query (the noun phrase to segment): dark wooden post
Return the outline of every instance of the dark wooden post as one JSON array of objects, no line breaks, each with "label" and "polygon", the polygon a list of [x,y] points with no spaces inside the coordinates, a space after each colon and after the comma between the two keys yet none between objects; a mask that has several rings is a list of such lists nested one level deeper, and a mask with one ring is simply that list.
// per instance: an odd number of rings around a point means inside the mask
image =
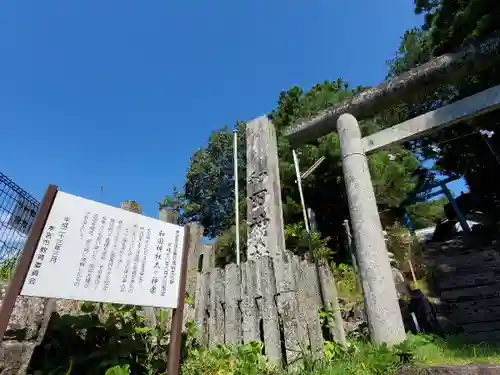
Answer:
[{"label": "dark wooden post", "polygon": [[185,232],[184,241],[179,288],[178,307],[173,310],[172,317],[170,342],[169,346],[168,365],[168,375],[179,375],[180,371],[180,360],[182,340],[183,319],[184,309],[184,303],[186,287],[187,272],[187,268],[190,244],[191,240],[191,232],[189,224],[184,227]]},{"label": "dark wooden post", "polygon": [[44,196],[42,203],[36,217],[32,228],[29,234],[21,255],[13,277],[9,284],[6,294],[0,309],[0,340],[3,340],[6,331],[8,326],[9,320],[15,305],[16,300],[21,291],[39,241],[57,193],[57,187],[54,185],[49,185]]}]

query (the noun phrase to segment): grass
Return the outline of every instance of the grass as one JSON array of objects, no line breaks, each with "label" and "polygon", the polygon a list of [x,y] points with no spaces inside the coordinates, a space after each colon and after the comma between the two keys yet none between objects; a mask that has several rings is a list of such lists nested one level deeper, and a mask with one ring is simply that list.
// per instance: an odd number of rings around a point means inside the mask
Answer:
[{"label": "grass", "polygon": [[461,336],[450,336],[445,339],[439,338],[431,338],[424,340],[413,348],[414,362],[419,365],[455,365],[478,364],[493,364],[500,363],[500,349],[498,346],[486,344],[475,344],[467,343]]},{"label": "grass", "polygon": [[203,350],[191,354],[188,360],[183,366],[183,374],[224,375],[360,375],[389,375],[394,374],[404,366],[419,367],[442,365],[488,364],[500,363],[500,349],[494,346],[469,344],[459,337],[440,338],[423,335],[409,335],[407,341],[392,348],[382,345],[374,345],[366,341],[351,341],[349,347],[345,349],[333,343],[325,343],[323,355],[319,359],[305,352],[300,366],[296,365],[293,370],[279,370],[268,364],[260,353],[260,345],[247,345],[232,347],[221,347]]},{"label": "grass", "polygon": [[409,335],[407,341],[393,348],[382,346],[373,345],[367,342],[351,342],[349,349],[335,352],[333,356],[325,351],[325,358],[314,362],[309,361],[303,368],[296,371],[285,373],[287,375],[337,375],[344,374],[348,375],[395,374],[402,366],[421,367],[444,365],[493,364],[500,363],[500,347],[483,344],[470,344],[460,337],[441,338],[423,335]]}]

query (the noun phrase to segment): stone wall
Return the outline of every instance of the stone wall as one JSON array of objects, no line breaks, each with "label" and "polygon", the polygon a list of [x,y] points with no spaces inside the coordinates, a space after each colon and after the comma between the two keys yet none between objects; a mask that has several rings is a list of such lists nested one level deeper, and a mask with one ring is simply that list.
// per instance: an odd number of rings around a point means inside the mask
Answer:
[{"label": "stone wall", "polygon": [[427,245],[425,262],[431,267],[434,282],[433,287],[433,293],[437,298],[437,309],[443,328],[450,333],[464,333],[469,340],[477,342],[486,341],[493,341],[498,342],[500,338],[500,260],[499,245],[494,243],[486,246],[476,246],[472,244],[465,244],[463,238],[457,238],[446,242]]},{"label": "stone wall", "polygon": [[[224,268],[212,268],[199,274],[196,286],[195,311],[196,325],[199,329],[202,342],[209,345],[242,343],[252,341],[263,341],[266,355],[273,363],[293,363],[302,353],[303,349],[310,347],[316,353],[322,352],[323,334],[320,322],[319,311],[322,306],[321,293],[325,296],[327,306],[336,306],[336,296],[333,292],[333,275],[327,266],[320,266],[319,278],[315,265],[300,259],[288,252],[283,275],[289,287],[285,297],[277,289],[272,257],[262,257],[243,263],[239,266],[231,263]],[[331,335],[338,339],[338,332],[331,332]]]},{"label": "stone wall", "polygon": [[[34,350],[43,338],[52,312],[54,308],[54,301],[48,299],[19,296],[17,299],[6,333],[1,345],[0,362],[0,374],[5,375],[20,375],[25,373]],[[0,281],[0,301],[4,299],[8,284]]]},{"label": "stone wall", "polygon": [[[48,327],[51,316],[55,312],[62,314],[78,314],[80,307],[80,302],[71,300],[58,300],[34,297],[18,296],[5,336],[1,344],[0,359],[0,375],[24,375],[28,367],[33,353],[37,345],[41,344]],[[4,298],[8,285],[6,282],[0,282],[0,305]]]}]

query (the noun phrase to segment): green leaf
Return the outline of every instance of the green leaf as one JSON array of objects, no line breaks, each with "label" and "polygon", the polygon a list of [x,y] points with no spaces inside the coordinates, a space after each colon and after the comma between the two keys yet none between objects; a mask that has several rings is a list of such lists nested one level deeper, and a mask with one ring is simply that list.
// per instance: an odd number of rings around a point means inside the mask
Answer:
[{"label": "green leaf", "polygon": [[73,365],[73,361],[74,360],[70,359],[70,363],[67,371],[65,374],[66,375],[70,375],[72,370]]},{"label": "green leaf", "polygon": [[154,330],[150,327],[134,327],[134,331],[139,334],[143,334],[148,333]]},{"label": "green leaf", "polygon": [[93,313],[95,310],[96,306],[94,303],[90,302],[84,302],[81,307],[81,311],[85,313]]},{"label": "green leaf", "polygon": [[118,365],[108,369],[105,373],[105,375],[129,375],[130,373],[130,367],[127,363],[127,365],[121,365],[123,366]]}]

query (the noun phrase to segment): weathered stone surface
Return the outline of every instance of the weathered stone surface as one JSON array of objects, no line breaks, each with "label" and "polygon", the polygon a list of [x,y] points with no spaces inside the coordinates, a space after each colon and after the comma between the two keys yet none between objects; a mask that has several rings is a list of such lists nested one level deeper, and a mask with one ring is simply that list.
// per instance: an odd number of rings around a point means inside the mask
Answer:
[{"label": "weathered stone surface", "polygon": [[247,251],[247,259],[252,260],[262,256],[272,256],[276,277],[278,293],[284,289],[281,270],[284,260],[285,245],[281,193],[276,135],[274,127],[265,115],[249,122],[246,129],[247,145],[247,191],[248,197],[247,214],[248,228]]},{"label": "weathered stone surface", "polygon": [[372,340],[376,343],[396,344],[405,340],[406,336],[396,291],[392,275],[390,263],[383,233],[368,165],[361,141],[361,134],[358,122],[352,115],[344,114],[337,119],[337,130],[339,135],[343,169],[353,234],[359,266],[369,327]]},{"label": "weathered stone surface", "polygon": [[298,326],[296,318],[298,306],[297,308],[296,292],[292,291],[288,292],[284,292],[276,296],[277,307],[284,341],[286,363],[292,364],[301,357],[301,349],[307,346],[302,342],[300,341],[305,339],[298,336]]},{"label": "weathered stone surface", "polygon": [[142,214],[142,208],[139,203],[138,203],[134,201],[128,200],[129,201],[125,201],[120,204],[120,207],[124,210],[132,212],[139,214]]},{"label": "weathered stone surface", "polygon": [[[34,297],[18,296],[15,306],[10,319],[9,324],[0,348],[0,375],[24,375],[31,359],[35,347],[41,343],[47,329],[52,313],[55,308],[55,300]],[[0,283],[0,299],[3,300],[8,286],[7,283]]]},{"label": "weathered stone surface", "polygon": [[288,291],[283,291],[276,296],[276,301],[284,343],[286,364],[292,364],[300,358],[301,348],[306,347],[305,342],[300,341],[305,339],[298,336],[298,326],[296,318],[298,309],[296,295],[296,290],[293,269],[293,264],[291,261],[291,254],[287,254],[287,258],[288,262],[284,264],[284,269],[283,267],[285,284]]},{"label": "weathered stone surface", "polygon": [[446,333],[465,333],[467,339],[473,342],[496,342],[500,340],[500,256],[495,244],[487,244],[483,241],[478,243],[472,238],[462,238],[458,237],[445,242],[427,244],[424,261],[428,268],[438,271],[433,273],[437,290],[438,302],[436,308],[441,327]]},{"label": "weathered stone surface", "polygon": [[170,223],[177,224],[178,224],[179,220],[179,214],[177,211],[163,207],[161,207],[159,211],[159,220]]},{"label": "weathered stone surface", "polygon": [[464,309],[467,310],[477,308],[481,308],[496,307],[500,308],[500,298],[490,298],[488,299],[481,299],[468,301],[458,302],[449,302],[444,305],[441,309],[441,311],[445,311],[460,310]]},{"label": "weathered stone surface", "polygon": [[[44,319],[46,308],[49,302],[49,299],[34,297],[19,296],[16,301],[5,335],[5,339],[26,340],[31,340],[37,338]],[[3,300],[8,287],[7,283],[0,282],[0,300]]]},{"label": "weathered stone surface", "polygon": [[475,259],[475,254],[470,254],[470,259],[464,264],[457,263],[452,260],[448,262],[446,261],[440,262],[442,263],[435,262],[436,266],[436,270],[435,274],[440,278],[446,278],[452,276],[457,273],[461,272],[472,273],[477,272],[478,269],[483,269],[488,268],[489,270],[493,270],[497,272],[500,270],[500,263],[497,258],[481,259]]},{"label": "weathered stone surface", "polygon": [[261,264],[259,278],[261,286],[262,297],[259,306],[261,313],[265,348],[265,352],[270,362],[277,364],[281,364],[282,360],[280,331],[279,328],[279,321],[277,308],[275,300],[276,292],[276,284],[275,275],[273,267],[273,261],[271,257],[263,256],[257,262]]},{"label": "weathered stone surface", "polygon": [[81,304],[83,303],[82,301],[74,300],[55,300],[55,312],[59,314],[60,315],[70,315],[75,316],[79,314],[80,312]]},{"label": "weathered stone surface", "polygon": [[225,275],[224,270],[215,267],[210,274],[210,306],[209,329],[209,345],[214,346],[218,344],[223,344],[225,340],[224,336],[225,332],[224,326],[225,324],[225,318],[224,301],[225,295],[224,291],[225,287]]},{"label": "weathered stone surface", "polygon": [[296,291],[296,282],[295,278],[293,262],[293,258],[296,257],[290,250],[286,250],[284,256],[285,261],[282,265],[282,282],[280,293],[291,291]]},{"label": "weathered stone surface", "polygon": [[323,347],[323,340],[322,331],[319,319],[319,309],[321,305],[320,294],[318,283],[318,278],[315,265],[307,262],[302,262],[302,282],[304,286],[307,300],[305,307],[306,311],[306,316],[307,326],[311,349],[313,352],[318,354],[322,353]]},{"label": "weathered stone surface", "polygon": [[37,344],[35,341],[3,341],[1,346],[0,359],[0,375],[25,375],[35,348]]},{"label": "weathered stone surface", "polygon": [[256,301],[257,295],[256,296],[257,286],[257,278],[256,265],[254,261],[248,261],[241,264],[241,276],[242,280],[241,289],[242,300],[241,304],[242,318],[242,326],[243,342],[247,343],[253,341],[260,341],[259,319],[260,320],[259,312]]},{"label": "weathered stone surface", "polygon": [[225,318],[225,342],[228,344],[236,344],[241,342],[242,335],[240,303],[241,299],[241,277],[240,268],[235,264],[228,264],[225,269],[225,305],[226,309]]},{"label": "weathered stone surface", "polygon": [[408,103],[419,98],[419,94],[430,91],[438,85],[464,75],[468,72],[486,68],[498,61],[500,46],[500,39],[494,36],[490,39],[465,48],[461,51],[453,54],[445,54],[378,85],[365,90],[355,96],[322,111],[311,119],[305,119],[291,126],[286,130],[286,134],[292,142],[298,144],[308,142],[316,139],[331,132],[337,119],[343,114],[349,113],[355,116],[360,120],[370,117],[394,104],[404,102]]},{"label": "weathered stone surface", "polygon": [[500,321],[500,307],[491,307],[483,306],[485,307],[480,307],[465,309],[460,309],[452,310],[447,316],[454,322],[458,324],[462,324],[483,322]]},{"label": "weathered stone surface", "polygon": [[346,336],[344,328],[344,324],[341,312],[341,308],[338,299],[337,289],[333,273],[328,265],[321,265],[317,268],[320,274],[319,280],[324,300],[325,308],[333,312],[334,316],[334,327],[332,327],[332,333],[335,341],[343,345],[347,344]]},{"label": "weathered stone surface", "polygon": [[302,264],[298,257],[293,257],[291,260],[293,272],[295,277],[297,308],[296,313],[297,331],[297,335],[300,339],[300,343],[303,347],[307,347],[311,345],[309,337],[308,326],[308,316],[307,309],[310,302],[307,290],[309,286],[304,282],[304,278]]},{"label": "weathered stone surface", "polygon": [[213,268],[215,267],[215,259],[214,248],[213,244],[203,244],[203,251],[202,268],[201,272],[208,272]]},{"label": "weathered stone surface", "polygon": [[442,300],[451,301],[470,300],[471,298],[475,299],[486,298],[500,297],[500,290],[498,285],[490,285],[488,286],[480,286],[472,288],[450,290],[442,291],[441,296]]},{"label": "weathered stone surface", "polygon": [[488,272],[470,274],[465,277],[462,275],[454,275],[450,277],[441,279],[438,283],[440,290],[444,290],[451,289],[469,287],[487,285],[492,284],[496,284],[500,279],[500,272],[490,271],[486,271]]},{"label": "weathered stone surface", "polygon": [[207,311],[209,304],[209,291],[210,273],[206,272],[202,274],[198,274],[197,279],[196,293],[195,300],[195,322],[201,342],[204,346],[208,344],[208,316]]},{"label": "weathered stone surface", "polygon": [[392,145],[410,141],[426,135],[432,132],[436,132],[444,128],[458,123],[467,120],[480,114],[483,115],[488,112],[495,110],[500,106],[500,86],[496,86],[481,92],[434,110],[391,127],[380,131],[363,138],[363,146],[366,153],[372,152]]},{"label": "weathered stone surface", "polygon": [[188,250],[189,251],[188,260],[188,271],[186,283],[186,293],[191,296],[195,295],[197,272],[200,259],[203,253],[203,245],[202,241],[203,237],[204,229],[202,225],[198,223],[191,223],[187,225],[191,226],[190,227],[191,239]]},{"label": "weathered stone surface", "polygon": [[436,263],[441,265],[445,265],[449,267],[456,267],[458,266],[462,268],[466,267],[470,267],[475,268],[482,265],[488,261],[496,261],[500,260],[500,256],[497,252],[493,250],[486,249],[481,251],[477,251],[472,254],[453,254],[441,256],[436,259]]}]

